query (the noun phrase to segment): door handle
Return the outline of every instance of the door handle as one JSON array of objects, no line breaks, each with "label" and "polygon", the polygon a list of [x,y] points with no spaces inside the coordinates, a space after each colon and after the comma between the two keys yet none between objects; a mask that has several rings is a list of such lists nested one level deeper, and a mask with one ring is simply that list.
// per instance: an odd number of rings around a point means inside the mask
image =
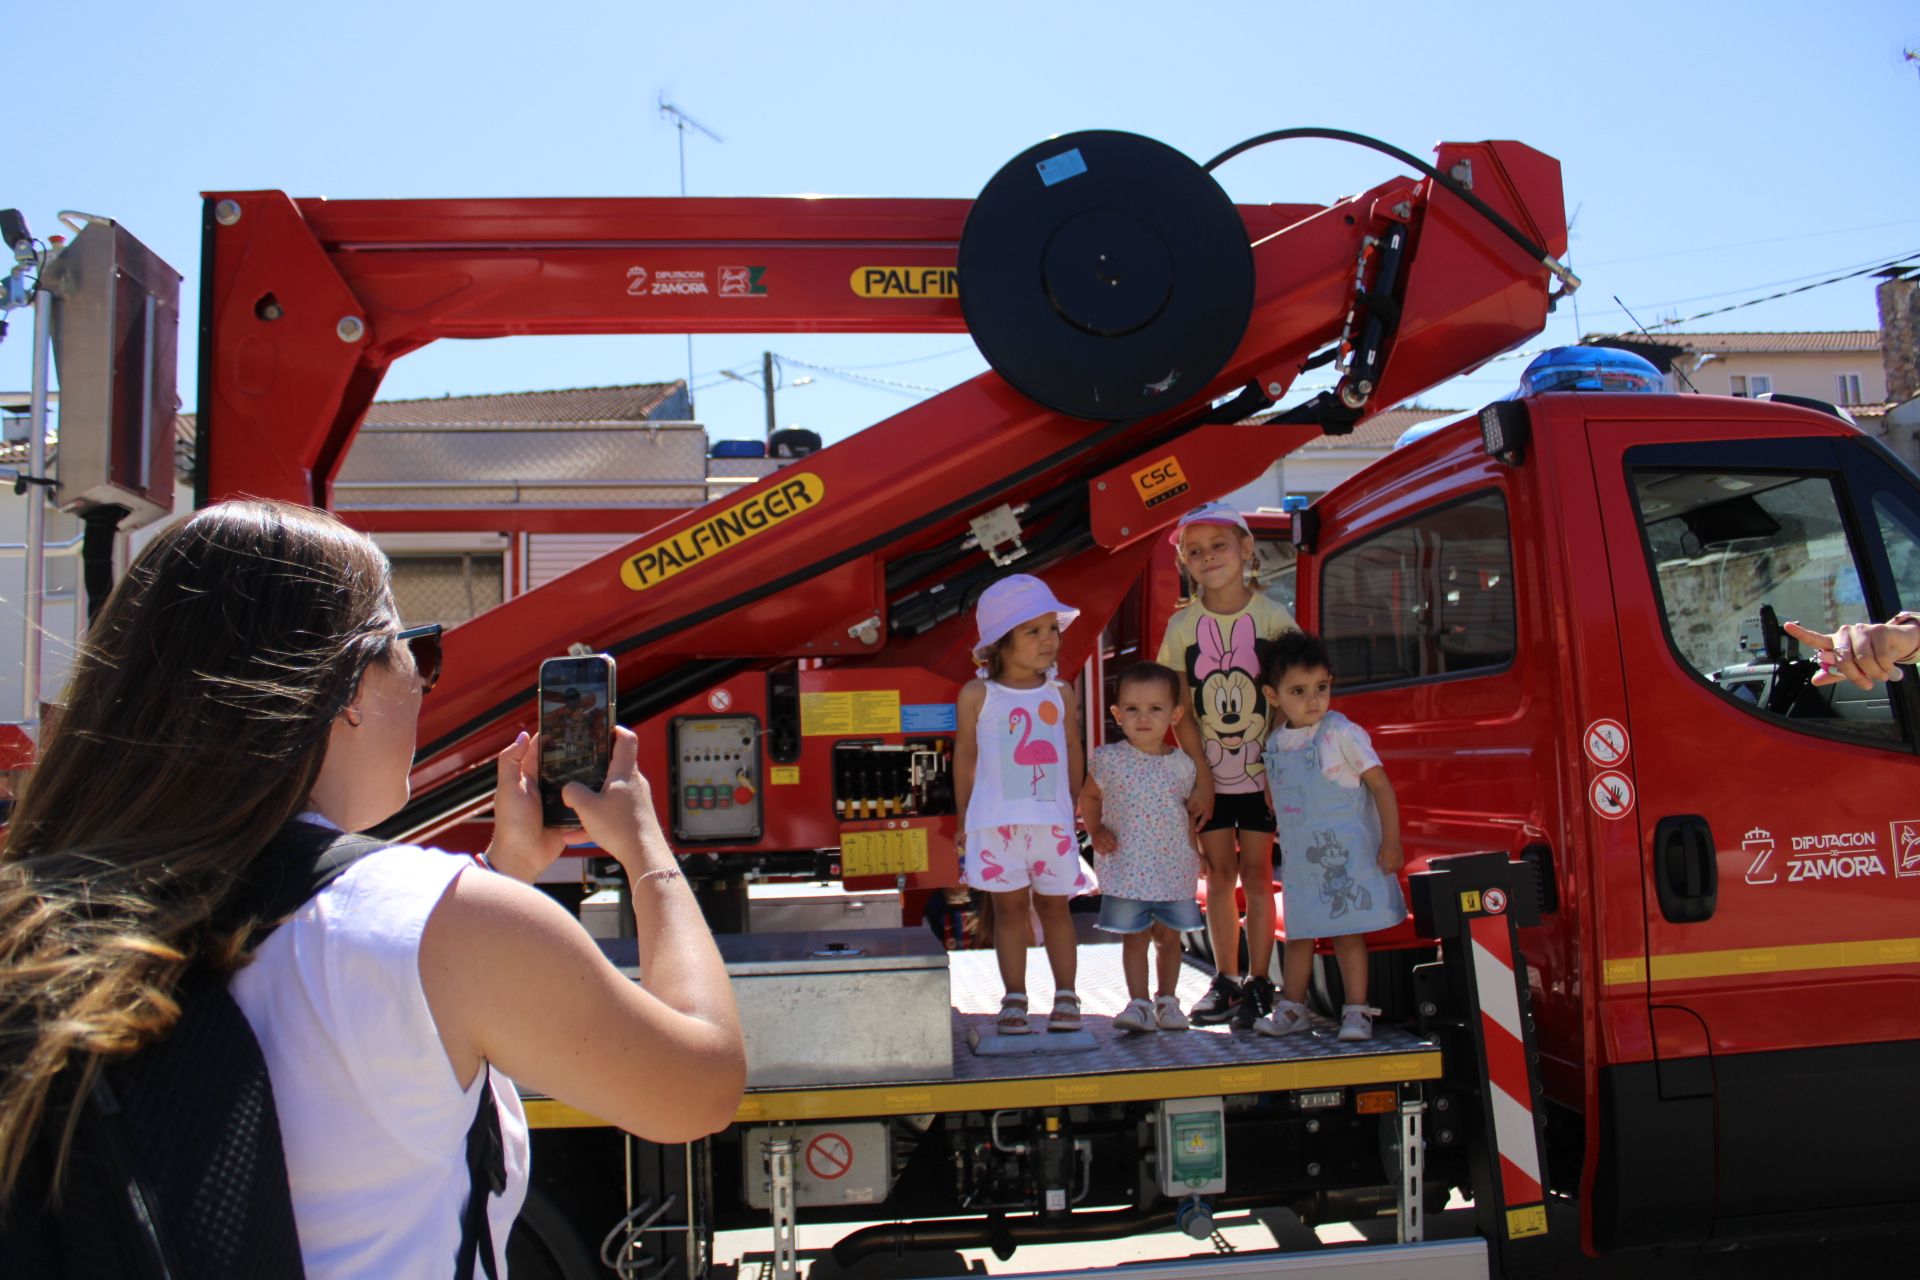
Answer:
[{"label": "door handle", "polygon": [[1718,872],[1715,846],[1707,820],[1694,814],[1660,818],[1654,832],[1654,868],[1657,895],[1663,916],[1672,923],[1702,922],[1713,915],[1717,905]]}]

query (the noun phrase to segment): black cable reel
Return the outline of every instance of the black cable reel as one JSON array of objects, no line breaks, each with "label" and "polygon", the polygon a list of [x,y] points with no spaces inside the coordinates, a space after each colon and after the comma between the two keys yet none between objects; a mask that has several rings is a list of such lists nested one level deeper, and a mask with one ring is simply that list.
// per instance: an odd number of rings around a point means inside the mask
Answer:
[{"label": "black cable reel", "polygon": [[1097,422],[1164,413],[1197,394],[1225,367],[1245,335],[1252,311],[1255,277],[1247,229],[1228,196],[1198,163],[1149,137],[1114,131],[1086,131],[1061,136],[1028,149],[997,172],[972,205],[957,252],[961,307],[972,337],[993,370],[1023,394],[1056,412]]}]

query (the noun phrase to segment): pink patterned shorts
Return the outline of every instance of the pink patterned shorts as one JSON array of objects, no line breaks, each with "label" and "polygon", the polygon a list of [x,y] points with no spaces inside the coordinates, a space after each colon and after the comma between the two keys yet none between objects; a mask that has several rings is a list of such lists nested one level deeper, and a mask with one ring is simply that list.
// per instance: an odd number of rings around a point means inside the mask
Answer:
[{"label": "pink patterned shorts", "polygon": [[1074,831],[1058,825],[1014,824],[967,831],[962,854],[963,879],[968,886],[990,892],[1031,887],[1038,894],[1069,897],[1091,893],[1097,888],[1094,876],[1081,859]]}]

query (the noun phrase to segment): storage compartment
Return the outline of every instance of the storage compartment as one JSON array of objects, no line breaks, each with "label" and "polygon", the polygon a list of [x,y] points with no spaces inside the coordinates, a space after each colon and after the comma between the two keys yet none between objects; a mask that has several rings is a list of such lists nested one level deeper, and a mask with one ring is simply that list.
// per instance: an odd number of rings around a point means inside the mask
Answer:
[{"label": "storage compartment", "polygon": [[953,1074],[951,997],[946,953],[928,929],[904,928],[726,935],[717,939],[730,974],[746,1042],[749,1087],[817,1085],[948,1078]]},{"label": "storage compartment", "polygon": [[901,899],[897,892],[889,890],[861,892],[850,891],[838,884],[762,884],[749,887],[748,926],[749,933],[836,932],[852,929],[898,929],[903,923]]}]

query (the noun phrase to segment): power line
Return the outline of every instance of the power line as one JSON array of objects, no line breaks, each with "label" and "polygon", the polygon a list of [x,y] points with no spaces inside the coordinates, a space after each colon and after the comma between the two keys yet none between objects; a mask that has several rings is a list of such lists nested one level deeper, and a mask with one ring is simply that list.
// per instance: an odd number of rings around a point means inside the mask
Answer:
[{"label": "power line", "polygon": [[928,394],[941,394],[946,388],[901,382],[873,377],[848,370],[821,365],[780,354],[778,360],[827,375],[892,391]]},{"label": "power line", "polygon": [[841,366],[847,370],[862,370],[895,367],[946,358],[963,353],[977,353],[977,348],[972,343],[944,351],[905,359],[876,363]]},{"label": "power line", "polygon": [[1791,296],[1836,283],[1896,267],[1912,266],[1914,258],[1920,258],[1920,250],[1901,255],[1893,259],[1764,296],[1679,318],[1654,322],[1656,328],[1666,328],[1749,307]]}]

